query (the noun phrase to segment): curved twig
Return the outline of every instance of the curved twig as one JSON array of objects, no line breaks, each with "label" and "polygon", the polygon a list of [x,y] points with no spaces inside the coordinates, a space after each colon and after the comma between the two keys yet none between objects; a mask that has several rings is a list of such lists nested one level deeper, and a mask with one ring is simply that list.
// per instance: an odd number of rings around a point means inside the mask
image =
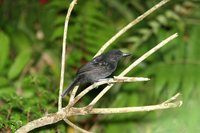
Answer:
[{"label": "curved twig", "polygon": [[61,67],[60,82],[59,92],[58,101],[58,109],[59,111],[62,107],[62,96],[60,95],[62,95],[64,80],[65,66],[65,62],[66,46],[67,33],[68,29],[68,24],[71,13],[73,9],[73,8],[77,2],[77,0],[73,0],[70,5],[65,19],[64,31],[63,36],[63,41],[62,52]]}]

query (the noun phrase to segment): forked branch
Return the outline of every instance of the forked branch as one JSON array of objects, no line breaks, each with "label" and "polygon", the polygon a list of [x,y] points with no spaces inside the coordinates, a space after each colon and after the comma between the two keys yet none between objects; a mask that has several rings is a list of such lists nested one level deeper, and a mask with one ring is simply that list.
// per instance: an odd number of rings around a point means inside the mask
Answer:
[{"label": "forked branch", "polygon": [[79,108],[70,108],[66,107],[61,109],[61,110],[56,113],[53,113],[38,119],[30,122],[20,128],[15,132],[18,133],[26,133],[36,128],[37,128],[51,124],[57,123],[59,121],[63,120],[65,117],[82,115],[95,114],[107,114],[120,113],[139,112],[145,112],[157,110],[161,110],[170,108],[174,108],[179,107],[182,105],[182,101],[179,101],[178,98],[180,95],[179,93],[162,103],[157,105],[144,106],[138,107],[132,107],[114,108],[93,108],[92,110],[88,110],[88,108],[87,107]]},{"label": "forked branch", "polygon": [[[64,29],[63,42],[62,57],[61,70],[60,85],[58,103],[58,112],[47,115],[36,120],[34,120],[28,123],[17,130],[16,133],[25,133],[37,128],[45,126],[51,124],[56,123],[62,120],[63,120],[71,126],[80,131],[84,133],[89,133],[89,132],[77,126],[68,120],[67,117],[72,116],[84,115],[93,114],[105,114],[122,113],[137,112],[141,112],[165,109],[179,107],[182,105],[182,101],[178,100],[178,98],[180,94],[179,93],[167,100],[162,103],[157,105],[154,105],[135,107],[109,108],[93,108],[93,107],[96,103],[115,83],[128,82],[146,81],[150,79],[146,78],[128,77],[124,77],[125,75],[141,62],[169,42],[178,36],[177,33],[171,36],[164,40],[153,48],[147,52],[137,60],[134,62],[118,76],[113,78],[114,79],[109,79],[95,83],[84,90],[77,96],[75,97],[78,87],[76,87],[71,95],[69,103],[66,107],[62,108],[62,100],[61,96],[63,88],[64,78],[65,58],[65,54],[67,34],[68,24],[70,16],[75,4],[76,4],[77,0],[73,0],[71,3],[66,16]],[[115,35],[103,45],[101,49],[99,50],[95,56],[99,55],[111,44],[119,37],[123,34],[129,29],[136,24],[142,20],[147,16],[169,1],[170,0],[162,0],[162,1],[150,9],[140,16],[123,28]],[[84,96],[91,90],[102,84],[107,84],[109,85],[100,92],[100,93],[89,105],[85,107],[77,108],[73,107],[78,101],[80,99]]]}]

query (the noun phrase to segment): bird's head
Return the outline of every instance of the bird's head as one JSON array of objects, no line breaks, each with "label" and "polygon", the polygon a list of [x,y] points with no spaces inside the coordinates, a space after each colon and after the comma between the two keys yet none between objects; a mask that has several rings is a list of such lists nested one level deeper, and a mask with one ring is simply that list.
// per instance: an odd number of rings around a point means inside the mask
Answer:
[{"label": "bird's head", "polygon": [[109,51],[106,55],[107,59],[109,59],[111,61],[118,61],[123,57],[131,56],[129,55],[131,54],[124,53],[119,50],[113,50]]}]

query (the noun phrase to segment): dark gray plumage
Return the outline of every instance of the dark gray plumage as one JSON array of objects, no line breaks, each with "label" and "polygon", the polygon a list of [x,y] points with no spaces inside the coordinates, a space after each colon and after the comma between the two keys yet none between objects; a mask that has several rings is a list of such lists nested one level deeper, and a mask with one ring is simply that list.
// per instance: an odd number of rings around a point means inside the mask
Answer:
[{"label": "dark gray plumage", "polygon": [[64,92],[63,91],[62,97],[64,97],[66,95],[77,85],[85,83],[93,83],[99,81],[99,79],[103,79],[109,76],[115,71],[119,61],[122,57],[128,56],[131,54],[125,54],[123,53],[119,50],[112,50],[108,52],[100,55],[96,57],[91,61],[81,67],[78,71],[74,80]]}]

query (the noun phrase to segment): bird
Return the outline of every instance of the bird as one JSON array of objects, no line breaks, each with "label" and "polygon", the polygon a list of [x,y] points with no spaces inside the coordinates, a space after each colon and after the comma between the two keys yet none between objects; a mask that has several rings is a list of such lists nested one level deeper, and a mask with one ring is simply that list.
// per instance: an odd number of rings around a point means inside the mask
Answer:
[{"label": "bird", "polygon": [[114,49],[106,53],[104,53],[92,59],[93,60],[89,62],[84,65],[77,71],[76,76],[73,81],[68,87],[62,94],[61,96],[63,97],[73,90],[75,86],[82,84],[89,83],[94,84],[92,83],[97,82],[101,80],[102,79],[104,79],[112,74],[116,69],[119,61],[122,57],[126,57],[130,55],[131,54],[121,52],[121,51],[117,49]]}]

